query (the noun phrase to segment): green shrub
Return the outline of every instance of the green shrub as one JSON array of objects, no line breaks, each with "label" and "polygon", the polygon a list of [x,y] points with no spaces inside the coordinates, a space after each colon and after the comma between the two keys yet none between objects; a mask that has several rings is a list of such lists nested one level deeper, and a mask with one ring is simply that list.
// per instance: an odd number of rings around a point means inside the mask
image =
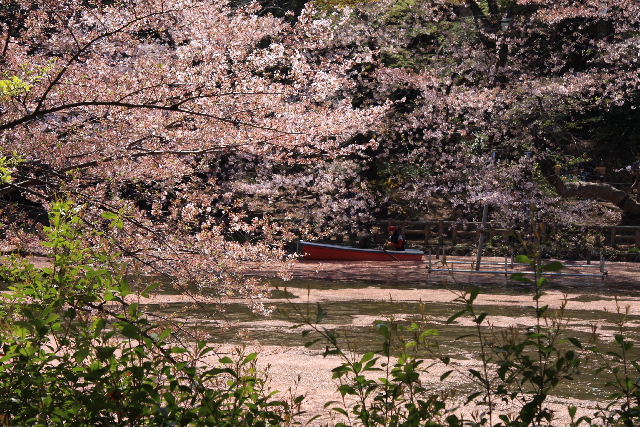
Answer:
[{"label": "green shrub", "polygon": [[[381,337],[382,349],[359,356],[352,348],[345,350],[336,331],[320,326],[327,312],[318,304],[313,318],[309,307],[306,314],[298,310],[298,316],[305,320],[299,326],[311,327],[302,334],[307,338],[312,332],[319,336],[307,342],[307,347],[323,340],[327,343],[325,355],[338,355],[344,361],[333,370],[343,401],[327,402],[326,407],[345,418],[335,426],[424,426],[437,425],[453,427],[473,426],[508,427],[528,427],[540,425],[554,425],[554,414],[547,399],[560,384],[573,381],[580,373],[580,367],[589,355],[596,355],[599,361],[597,372],[609,372],[611,380],[606,384],[612,391],[608,397],[609,403],[591,416],[576,417],[577,407],[567,406],[571,426],[632,426],[640,424],[640,363],[630,358],[629,353],[634,344],[626,335],[626,314],[619,311],[618,331],[614,338],[619,350],[603,352],[594,345],[588,346],[569,334],[565,310],[567,299],[562,300],[559,308],[552,311],[540,302],[548,281],[542,273],[556,272],[563,267],[559,262],[541,263],[539,257],[518,256],[517,262],[529,264],[531,276],[516,272],[511,277],[531,289],[534,326],[525,328],[508,328],[498,331],[491,326],[488,314],[479,310],[475,303],[479,293],[478,289],[461,292],[455,301],[462,307],[448,319],[448,324],[465,316],[474,326],[474,333],[457,337],[456,341],[470,338],[477,343],[480,367],[458,367],[451,363],[451,355],[439,354],[436,338],[440,332],[430,328],[424,320],[405,324],[393,320],[374,323]],[[473,404],[476,409],[472,418],[465,418],[458,413],[460,401],[444,387],[425,381],[430,375],[429,368],[438,363],[452,366],[439,377],[444,382],[454,372],[469,379],[472,389],[463,396],[462,405]],[[419,347],[429,352],[430,358],[419,357]]]},{"label": "green shrub", "polygon": [[387,427],[437,426],[447,423],[445,405],[448,395],[426,385],[421,381],[421,376],[429,375],[430,364],[417,356],[420,351],[431,350],[435,343],[434,338],[440,333],[435,329],[423,329],[424,322],[413,322],[406,326],[395,322],[376,321],[374,326],[382,339],[382,346],[379,352],[371,352],[361,355],[347,351],[342,348],[335,331],[318,326],[327,312],[318,304],[314,321],[307,316],[304,322],[295,327],[306,325],[313,328],[302,333],[306,337],[313,331],[320,336],[309,341],[304,345],[308,347],[323,339],[328,343],[324,355],[337,355],[342,359],[342,363],[333,369],[333,377],[338,383],[338,390],[343,400],[326,402],[324,406],[329,412],[342,415],[346,422],[337,422],[336,427],[344,427],[348,426]]},{"label": "green shrub", "polygon": [[[101,233],[88,231],[78,214],[81,208],[71,203],[59,203],[53,207],[46,245],[52,252],[51,266],[39,268],[21,258],[6,259],[0,267],[0,279],[8,285],[0,300],[0,418],[11,425],[50,426],[259,426],[289,424],[302,399],[298,397],[289,402],[275,399],[267,387],[265,376],[256,369],[256,354],[236,353],[234,358],[222,357],[215,366],[208,366],[204,357],[212,357],[214,349],[201,342],[182,343],[172,330],[153,323],[141,307],[126,297],[132,293],[126,266]],[[118,226],[118,220],[109,216],[112,226]],[[156,285],[152,285],[141,293],[147,295]]]}]

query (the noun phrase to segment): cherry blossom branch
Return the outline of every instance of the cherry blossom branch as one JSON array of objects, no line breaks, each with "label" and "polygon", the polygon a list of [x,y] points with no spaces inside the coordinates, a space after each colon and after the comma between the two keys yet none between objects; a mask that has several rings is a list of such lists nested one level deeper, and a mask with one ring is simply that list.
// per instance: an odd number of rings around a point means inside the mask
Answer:
[{"label": "cherry blossom branch", "polygon": [[33,112],[37,113],[42,107],[49,93],[60,80],[67,71],[71,65],[79,59],[81,55],[97,42],[105,38],[108,38],[123,31],[127,28],[143,20],[168,13],[168,11],[164,11],[160,12],[153,12],[134,19],[111,31],[108,31],[93,38],[77,51],[67,62],[57,74],[53,80],[52,79],[43,93],[39,98],[39,100]]},{"label": "cherry blossom branch", "polygon": [[5,57],[8,50],[8,48],[11,36],[11,32],[12,28],[11,24],[7,24],[7,34],[4,41],[4,45],[1,53],[0,56],[4,58]]},{"label": "cherry blossom branch", "polygon": [[[149,150],[137,153],[128,154],[117,156],[110,156],[99,159],[65,167],[54,173],[60,175],[70,171],[84,169],[97,166],[101,164],[115,161],[153,156],[164,156],[168,155],[187,156],[210,154],[215,152],[219,152],[235,146],[221,146],[219,147],[214,147],[198,150]],[[4,184],[10,187],[23,189],[27,192],[30,185],[44,182],[37,178],[30,178],[18,183],[12,183]],[[0,196],[9,193],[8,188],[0,188]],[[234,147],[238,147],[244,144],[238,144]]]},{"label": "cherry blossom branch", "polygon": [[114,101],[81,101],[61,105],[42,110],[35,110],[31,113],[20,118],[0,125],[0,131],[8,130],[20,125],[53,113],[80,107],[98,107],[103,106],[116,107],[120,107],[128,109],[139,109],[160,110],[208,118],[218,121],[239,126],[244,126],[257,129],[271,131],[284,135],[308,135],[307,133],[301,132],[291,132],[238,120],[217,116],[212,114],[185,109],[175,105],[169,105],[139,104]]}]

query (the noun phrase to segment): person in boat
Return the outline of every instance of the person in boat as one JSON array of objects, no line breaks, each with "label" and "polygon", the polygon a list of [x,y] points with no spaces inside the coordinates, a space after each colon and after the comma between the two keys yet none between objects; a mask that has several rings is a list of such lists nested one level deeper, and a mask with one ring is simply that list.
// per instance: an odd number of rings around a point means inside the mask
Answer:
[{"label": "person in boat", "polygon": [[634,177],[634,181],[631,187],[630,194],[636,193],[636,197],[640,197],[640,158],[637,160],[628,167],[628,169]]},{"label": "person in boat", "polygon": [[401,251],[405,251],[405,240],[404,236],[401,231],[397,226],[389,226],[388,229],[389,235],[388,240],[384,248],[388,250]]}]

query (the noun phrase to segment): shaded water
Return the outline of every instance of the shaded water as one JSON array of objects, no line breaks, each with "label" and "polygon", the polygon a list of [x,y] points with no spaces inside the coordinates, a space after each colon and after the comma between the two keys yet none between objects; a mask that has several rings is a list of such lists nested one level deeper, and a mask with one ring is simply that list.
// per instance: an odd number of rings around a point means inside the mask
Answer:
[{"label": "shaded water", "polygon": [[[222,343],[252,344],[296,347],[303,345],[306,339],[301,336],[301,329],[291,329],[306,316],[314,317],[318,306],[306,303],[301,290],[334,290],[337,294],[346,289],[363,291],[357,299],[323,301],[322,306],[328,312],[321,325],[338,333],[345,345],[360,352],[380,351],[381,340],[374,326],[377,320],[395,319],[398,323],[423,322],[425,328],[440,329],[440,335],[435,338],[437,348],[420,353],[423,357],[448,356],[456,360],[478,359],[480,351],[475,326],[466,322],[447,324],[446,319],[460,309],[460,305],[452,302],[395,301],[368,298],[367,290],[373,288],[379,289],[463,290],[469,288],[469,284],[398,283],[353,281],[301,280],[285,282],[274,280],[270,283],[276,288],[267,304],[274,309],[269,317],[257,314],[243,303],[188,304],[182,303],[148,304],[148,310],[159,314],[176,316],[190,326],[210,332],[212,342]],[[567,309],[564,314],[569,321],[567,336],[574,337],[586,344],[592,340],[591,325],[598,321],[599,332],[606,337],[597,343],[603,353],[617,350],[611,337],[616,333],[615,324],[620,315],[610,311],[587,309]],[[582,373],[556,390],[554,394],[559,396],[593,400],[601,399],[606,392],[605,384],[609,378],[605,373],[595,374],[601,362],[589,355],[582,365]],[[610,286],[583,288],[554,284],[548,288],[570,293],[569,300],[582,303],[612,300],[616,297],[640,297],[640,291],[628,286]],[[489,321],[495,316],[512,318],[516,326],[523,328],[530,327],[535,312],[532,306],[496,304],[475,305],[476,312],[487,312]],[[521,297],[530,294],[530,289],[522,285],[498,283],[480,285],[481,293],[502,296],[500,303],[510,303],[509,297]],[[629,315],[626,320],[632,326],[624,333],[636,342],[640,341],[640,315]],[[496,340],[509,328],[498,324],[490,331],[485,327],[485,333],[492,333]],[[640,360],[640,352],[635,347],[628,356]],[[320,341],[311,348],[323,349],[326,343]],[[559,345],[567,349],[576,349],[566,342]],[[557,311],[549,310],[549,316],[553,317]],[[173,294],[171,290],[165,288],[164,293]],[[472,335],[463,339],[457,338]]]}]

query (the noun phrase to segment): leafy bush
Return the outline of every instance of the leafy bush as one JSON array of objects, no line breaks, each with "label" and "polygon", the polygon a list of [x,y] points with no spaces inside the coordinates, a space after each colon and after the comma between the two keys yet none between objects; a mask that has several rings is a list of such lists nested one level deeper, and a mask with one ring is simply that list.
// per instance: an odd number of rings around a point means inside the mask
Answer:
[{"label": "leafy bush", "polygon": [[616,323],[617,329],[614,335],[615,350],[604,352],[596,346],[589,348],[600,362],[598,372],[607,372],[610,379],[605,385],[612,391],[608,397],[609,403],[592,417],[584,417],[592,425],[621,426],[629,427],[640,425],[640,361],[630,359],[630,353],[636,344],[628,336],[628,326],[629,306],[623,309],[617,302],[617,319]]},{"label": "leafy bush", "polygon": [[389,323],[376,321],[375,327],[382,339],[382,347],[378,354],[371,352],[361,355],[349,352],[342,348],[335,331],[318,326],[327,312],[318,304],[314,321],[307,316],[302,323],[294,327],[311,326],[303,334],[306,338],[313,331],[320,336],[309,341],[304,345],[308,347],[324,339],[328,343],[324,355],[337,355],[344,361],[332,370],[334,379],[338,381],[338,390],[343,400],[326,402],[324,407],[331,412],[342,415],[347,422],[337,422],[336,427],[343,427],[355,425],[396,427],[401,426],[434,426],[444,424],[446,415],[445,402],[448,396],[434,388],[427,387],[421,380],[421,376],[428,375],[430,365],[417,356],[421,350],[431,350],[435,343],[433,338],[440,333],[434,329],[424,329],[421,322],[413,322],[406,326],[393,322]]},{"label": "leafy bush", "polygon": [[[0,301],[0,413],[5,421],[12,424],[39,426],[212,426],[259,426],[289,424],[303,397],[298,397],[289,402],[275,399],[267,387],[265,375],[256,369],[256,354],[235,353],[235,358],[223,357],[216,366],[207,366],[205,357],[214,355],[214,349],[202,342],[180,343],[179,337],[168,328],[151,322],[140,306],[126,297],[133,292],[127,277],[127,266],[118,260],[120,254],[109,249],[109,242],[98,232],[89,232],[77,214],[81,208],[71,203],[59,203],[53,207],[46,245],[52,252],[51,265],[40,268],[22,259],[14,258],[0,265],[0,279],[8,285]],[[156,287],[152,285],[141,293],[146,296]],[[89,239],[100,244],[94,247],[87,245]],[[119,226],[115,218],[111,224]]]},{"label": "leafy bush", "polygon": [[[344,361],[332,371],[343,400],[324,405],[345,418],[335,426],[415,426],[446,425],[450,427],[474,426],[517,427],[553,425],[555,414],[548,404],[548,398],[561,383],[573,381],[579,374],[582,364],[590,354],[599,361],[597,372],[608,372],[612,379],[606,384],[610,388],[609,403],[591,416],[576,417],[577,407],[566,407],[573,426],[634,426],[640,421],[640,362],[630,358],[629,353],[634,344],[626,335],[626,315],[619,309],[618,331],[614,338],[619,350],[604,352],[595,345],[588,346],[568,333],[566,310],[567,299],[561,300],[560,307],[552,311],[540,302],[548,280],[542,274],[562,269],[560,262],[541,263],[538,257],[532,259],[519,255],[517,262],[529,264],[531,276],[516,272],[512,277],[531,289],[535,323],[532,327],[497,330],[490,325],[488,313],[479,311],[475,303],[479,293],[478,289],[461,292],[456,300],[462,307],[447,320],[449,324],[460,318],[468,318],[474,326],[474,334],[459,336],[455,340],[472,339],[478,346],[479,366],[462,368],[452,364],[450,355],[439,354],[436,338],[441,332],[430,328],[424,320],[403,324],[395,320],[375,322],[375,327],[382,338],[382,349],[362,355],[344,349],[337,333],[320,325],[327,312],[321,305],[317,306],[315,319],[299,312],[308,328],[302,335],[308,336],[313,332],[319,336],[307,342],[308,347],[322,339],[328,344],[324,353],[340,356]],[[461,400],[436,383],[428,386],[429,368],[440,362],[451,367],[438,378],[444,382],[453,373],[468,378],[473,388]],[[455,404],[472,405],[478,408],[470,419],[461,416]],[[419,348],[431,355],[427,358],[419,357]]]},{"label": "leafy bush", "polygon": [[[555,272],[562,268],[562,264],[554,262],[543,265],[536,259],[531,259],[525,256],[519,256],[516,261],[530,265],[533,275],[532,279],[521,273],[512,274],[512,278],[529,286],[532,290],[532,296],[534,303],[535,326],[527,329],[510,328],[497,338],[493,333],[490,340],[481,327],[487,323],[487,313],[477,311],[473,303],[480,292],[476,289],[461,294],[456,300],[464,305],[463,309],[449,318],[449,323],[461,316],[469,316],[476,326],[476,337],[479,343],[482,370],[468,369],[468,377],[479,386],[480,390],[472,392],[467,398],[467,403],[473,402],[487,409],[481,415],[479,425],[530,426],[552,421],[553,413],[545,404],[550,393],[563,381],[572,380],[580,365],[580,360],[574,348],[583,346],[576,338],[567,336],[565,309],[567,300],[562,301],[561,305],[554,315],[548,315],[549,305],[541,305],[540,301],[547,279],[541,276],[543,272]],[[508,407],[516,414],[512,417],[506,414],[495,414],[499,403]],[[503,422],[495,425],[496,418]]]}]

